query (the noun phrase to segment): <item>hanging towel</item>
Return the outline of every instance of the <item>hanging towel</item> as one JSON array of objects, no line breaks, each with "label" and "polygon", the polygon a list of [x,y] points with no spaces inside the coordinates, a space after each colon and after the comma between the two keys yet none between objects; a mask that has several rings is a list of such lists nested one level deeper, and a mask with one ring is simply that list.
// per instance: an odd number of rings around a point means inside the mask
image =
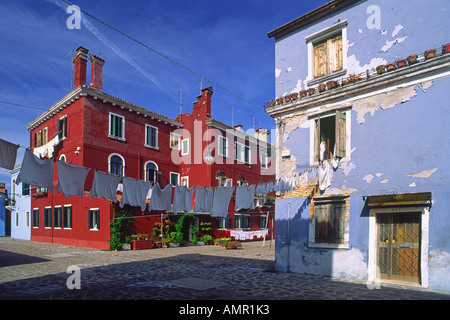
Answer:
[{"label": "hanging towel", "polygon": [[145,211],[146,206],[145,199],[147,195],[148,191],[151,186],[151,182],[148,182],[127,177],[123,177],[123,191],[120,203],[120,207],[123,208],[126,203],[132,206],[140,207],[141,211]]},{"label": "hanging towel", "polygon": [[58,183],[56,189],[60,192],[67,197],[73,195],[78,195],[82,198],[84,195],[84,186],[87,175],[91,169],[80,166],[68,163],[64,161],[59,160],[57,161]]},{"label": "hanging towel", "polygon": [[0,139],[0,167],[10,170],[14,168],[16,160],[17,155],[17,151],[19,147],[19,145],[15,145],[7,141]]},{"label": "hanging towel", "polygon": [[118,185],[122,177],[114,175],[95,170],[94,178],[92,187],[89,194],[91,199],[95,197],[112,200],[112,201],[117,202],[117,191]]},{"label": "hanging towel", "polygon": [[191,210],[192,202],[194,187],[188,188],[185,186],[176,186],[174,191],[174,195],[172,211],[176,213],[180,211],[187,212]]},{"label": "hanging towel", "polygon": [[319,187],[321,191],[323,191],[331,185],[330,180],[330,171],[329,167],[330,167],[329,163],[324,163],[323,166],[319,166],[318,172],[319,180]]},{"label": "hanging towel", "polygon": [[236,189],[235,207],[235,211],[237,211],[241,209],[253,209],[255,208],[254,203],[255,189],[255,185],[252,185],[248,186],[237,186]]},{"label": "hanging towel", "polygon": [[163,189],[160,188],[159,183],[156,183],[153,189],[149,206],[149,210],[166,211],[170,211],[172,194],[172,186],[173,185],[169,184]]},{"label": "hanging towel", "polygon": [[195,203],[194,208],[194,213],[201,212],[211,212],[212,209],[213,193],[214,192],[212,187],[209,188],[205,187],[196,187]]},{"label": "hanging towel", "polygon": [[16,184],[22,183],[26,183],[30,185],[43,188],[47,188],[51,193],[54,187],[53,180],[53,161],[40,159],[33,154],[28,148],[25,152],[20,171],[18,176],[16,180]]},{"label": "hanging towel", "polygon": [[234,189],[234,187],[216,187],[214,191],[213,204],[213,205],[211,213],[211,217],[226,217],[228,213],[229,202],[230,202]]}]

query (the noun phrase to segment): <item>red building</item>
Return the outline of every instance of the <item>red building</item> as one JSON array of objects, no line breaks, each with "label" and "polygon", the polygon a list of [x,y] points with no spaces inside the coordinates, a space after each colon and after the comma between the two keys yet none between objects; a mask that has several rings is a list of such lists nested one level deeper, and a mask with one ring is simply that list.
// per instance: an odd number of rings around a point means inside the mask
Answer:
[{"label": "red building", "polygon": [[[190,186],[215,186],[226,184],[236,185],[243,183],[253,184],[274,179],[273,170],[265,169],[266,156],[261,170],[261,153],[267,149],[267,144],[211,118],[212,88],[204,89],[194,106],[192,114],[181,114],[174,120],[103,92],[103,66],[105,61],[88,53],[87,49],[80,46],[74,59],[74,89],[25,127],[30,133],[31,150],[42,157],[64,160],[73,164],[113,174],[149,181],[158,182],[161,186],[183,184]],[[32,223],[31,240],[102,249],[109,249],[110,230],[109,223],[113,219],[118,206],[109,200],[88,197],[95,171],[91,170],[86,180],[84,197],[76,196],[65,197],[56,190],[52,192],[38,188],[32,188]],[[136,233],[151,233],[154,223],[161,220],[159,212],[142,212],[136,208],[135,213]],[[212,218],[207,214],[197,214],[197,221],[211,221],[214,229],[229,229],[235,226]],[[250,230],[260,228],[259,209],[249,213],[255,222],[245,227]],[[91,82],[89,87],[86,83],[88,59],[91,65]],[[234,218],[234,201],[229,206],[230,218]],[[59,182],[55,162],[54,169],[54,183]],[[204,150],[208,150],[203,157],[197,157]],[[215,164],[210,161],[209,153],[215,160]],[[222,147],[215,147],[220,140]],[[219,234],[214,231],[213,236]]]}]

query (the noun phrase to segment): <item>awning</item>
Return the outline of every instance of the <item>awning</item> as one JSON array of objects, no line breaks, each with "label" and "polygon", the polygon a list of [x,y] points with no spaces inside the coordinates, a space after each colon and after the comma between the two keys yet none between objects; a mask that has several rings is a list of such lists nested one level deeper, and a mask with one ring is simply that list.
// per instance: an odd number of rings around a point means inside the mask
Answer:
[{"label": "awning", "polygon": [[369,207],[395,206],[409,206],[413,205],[418,206],[431,206],[431,192],[424,192],[422,193],[411,193],[393,194],[379,195],[367,196],[363,196],[363,198],[366,202]]}]

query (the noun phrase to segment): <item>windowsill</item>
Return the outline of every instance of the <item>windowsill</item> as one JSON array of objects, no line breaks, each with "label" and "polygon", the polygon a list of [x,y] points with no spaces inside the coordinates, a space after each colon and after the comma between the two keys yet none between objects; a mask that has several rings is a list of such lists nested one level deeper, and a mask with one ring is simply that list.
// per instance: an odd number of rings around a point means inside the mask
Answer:
[{"label": "windowsill", "polygon": [[159,151],[160,150],[158,146],[152,146],[145,144],[144,146],[150,149],[156,150]]},{"label": "windowsill", "polygon": [[308,247],[310,248],[314,248],[333,249],[349,249],[349,245],[348,243],[340,244],[336,244],[318,243],[308,243]]},{"label": "windowsill", "polygon": [[126,139],[124,138],[114,136],[110,135],[108,135],[109,138],[120,141],[126,142]]},{"label": "windowsill", "polygon": [[337,77],[344,76],[347,72],[346,68],[342,70],[340,70],[328,75],[322,76],[321,77],[310,80],[307,82],[307,86],[311,86],[317,84],[319,84]]}]

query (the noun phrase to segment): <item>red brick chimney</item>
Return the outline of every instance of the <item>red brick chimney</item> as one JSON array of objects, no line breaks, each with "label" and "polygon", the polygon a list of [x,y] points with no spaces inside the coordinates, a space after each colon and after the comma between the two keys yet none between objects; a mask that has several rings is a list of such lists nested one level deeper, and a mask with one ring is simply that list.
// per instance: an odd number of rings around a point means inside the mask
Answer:
[{"label": "red brick chimney", "polygon": [[90,86],[94,89],[100,91],[102,91],[102,82],[103,66],[105,62],[104,60],[96,56],[92,55],[90,55],[89,59],[91,62],[91,81]]},{"label": "red brick chimney", "polygon": [[206,120],[206,119],[211,117],[211,104],[213,91],[212,87],[208,87],[201,90],[201,95],[197,97],[197,101],[195,103],[194,101],[193,110],[193,114],[196,119],[202,120]]},{"label": "red brick chimney", "polygon": [[73,60],[74,65],[75,63],[74,70],[74,88],[76,88],[81,85],[85,85],[86,83],[86,74],[87,58],[88,50],[83,47],[80,46],[77,50],[77,52]]}]

